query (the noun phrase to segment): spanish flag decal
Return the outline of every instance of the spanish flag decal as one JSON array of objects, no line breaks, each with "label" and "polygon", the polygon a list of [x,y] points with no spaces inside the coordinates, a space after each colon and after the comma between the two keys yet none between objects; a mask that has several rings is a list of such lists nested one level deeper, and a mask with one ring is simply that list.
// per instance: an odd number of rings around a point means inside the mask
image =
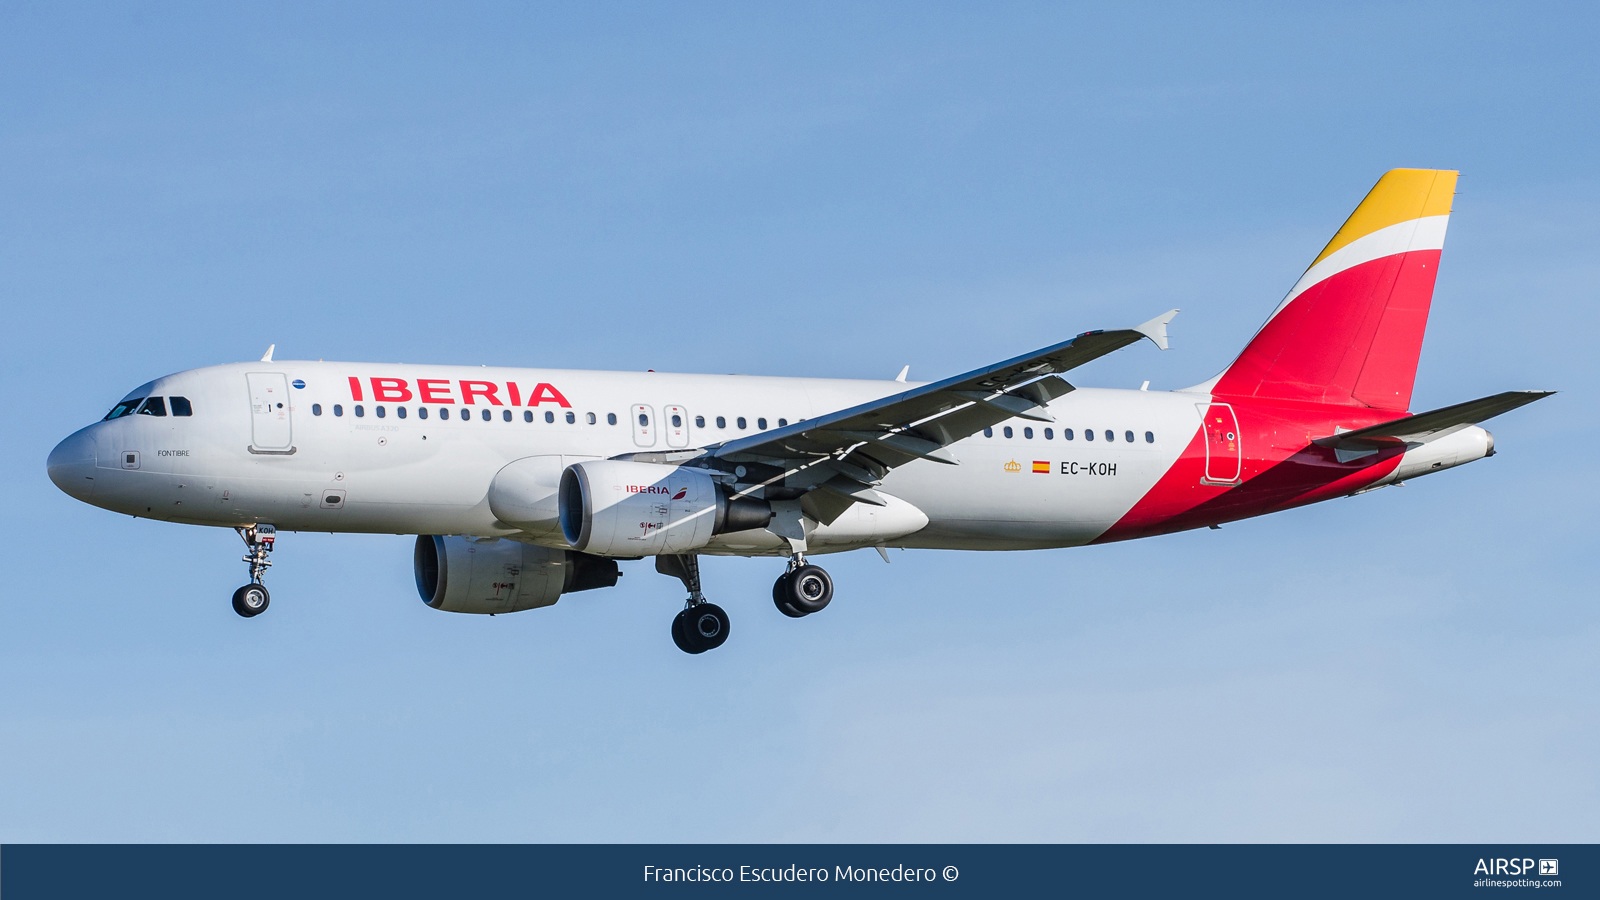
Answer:
[{"label": "spanish flag decal", "polygon": [[1032,462],[1032,473],[1047,474],[1052,470],[1048,461],[1036,461]]}]

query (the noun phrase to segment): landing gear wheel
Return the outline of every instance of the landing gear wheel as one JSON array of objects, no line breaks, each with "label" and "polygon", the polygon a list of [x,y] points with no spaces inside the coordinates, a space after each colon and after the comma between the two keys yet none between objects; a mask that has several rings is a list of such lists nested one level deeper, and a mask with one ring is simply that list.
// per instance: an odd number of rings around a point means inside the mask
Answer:
[{"label": "landing gear wheel", "polygon": [[232,606],[239,615],[247,618],[257,616],[266,610],[270,602],[270,596],[266,588],[259,583],[252,583],[241,587],[235,592],[232,598]]},{"label": "landing gear wheel", "polygon": [[683,652],[692,654],[703,652],[690,643],[684,626],[690,612],[687,608],[676,615],[671,624],[671,633],[674,644]]},{"label": "landing gear wheel", "polygon": [[683,610],[675,617],[672,627],[673,639],[677,646],[686,653],[697,654],[719,647],[726,641],[729,631],[729,619],[723,608],[711,603],[700,603]]},{"label": "landing gear wheel", "polygon": [[832,598],[833,590],[831,579],[823,568],[813,565],[805,564],[784,576],[785,586],[784,598],[788,604],[803,614],[819,612],[828,605]]},{"label": "landing gear wheel", "polygon": [[803,617],[807,614],[800,611],[791,604],[788,598],[789,589],[788,585],[790,573],[786,572],[775,581],[773,588],[773,601],[778,610],[788,617],[797,618]]}]

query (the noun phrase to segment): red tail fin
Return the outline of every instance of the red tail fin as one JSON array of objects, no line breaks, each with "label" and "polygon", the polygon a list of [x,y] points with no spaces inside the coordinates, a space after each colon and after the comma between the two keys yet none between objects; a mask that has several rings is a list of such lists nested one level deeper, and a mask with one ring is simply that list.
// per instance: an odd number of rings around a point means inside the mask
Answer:
[{"label": "red tail fin", "polygon": [[1403,411],[1408,409],[1457,176],[1455,171],[1396,169],[1382,177],[1232,365],[1214,382],[1213,394],[1313,401]]}]

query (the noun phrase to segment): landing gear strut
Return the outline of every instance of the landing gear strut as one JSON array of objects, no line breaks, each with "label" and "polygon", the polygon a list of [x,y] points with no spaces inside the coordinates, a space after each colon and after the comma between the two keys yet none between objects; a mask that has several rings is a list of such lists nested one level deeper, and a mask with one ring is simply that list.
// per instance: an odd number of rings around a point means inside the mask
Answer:
[{"label": "landing gear strut", "polygon": [[233,609],[242,617],[253,617],[265,611],[270,603],[270,594],[261,582],[266,569],[272,565],[268,557],[273,548],[275,540],[275,526],[267,524],[260,524],[236,529],[247,546],[247,555],[241,559],[249,564],[251,583],[241,587],[234,594],[232,600]]},{"label": "landing gear strut", "polygon": [[723,645],[729,633],[729,618],[722,608],[706,600],[701,589],[698,556],[690,554],[677,555],[661,555],[656,557],[656,567],[658,572],[679,578],[690,593],[684,608],[672,621],[671,632],[675,644],[686,653],[698,654]]},{"label": "landing gear strut", "polygon": [[828,605],[833,595],[833,587],[830,576],[821,567],[806,563],[803,553],[796,552],[791,558],[785,572],[775,581],[773,588],[773,601],[778,610],[787,616],[797,618],[820,611]]}]

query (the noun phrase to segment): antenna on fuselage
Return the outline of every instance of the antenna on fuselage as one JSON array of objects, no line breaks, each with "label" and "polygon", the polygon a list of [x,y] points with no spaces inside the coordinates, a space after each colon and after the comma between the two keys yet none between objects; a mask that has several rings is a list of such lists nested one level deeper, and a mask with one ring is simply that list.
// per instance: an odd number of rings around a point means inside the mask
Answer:
[{"label": "antenna on fuselage", "polygon": [[902,383],[906,382],[909,371],[909,365],[906,365],[896,377],[895,380]]},{"label": "antenna on fuselage", "polygon": [[262,362],[271,362],[276,344],[270,344],[265,353],[261,359]]}]

